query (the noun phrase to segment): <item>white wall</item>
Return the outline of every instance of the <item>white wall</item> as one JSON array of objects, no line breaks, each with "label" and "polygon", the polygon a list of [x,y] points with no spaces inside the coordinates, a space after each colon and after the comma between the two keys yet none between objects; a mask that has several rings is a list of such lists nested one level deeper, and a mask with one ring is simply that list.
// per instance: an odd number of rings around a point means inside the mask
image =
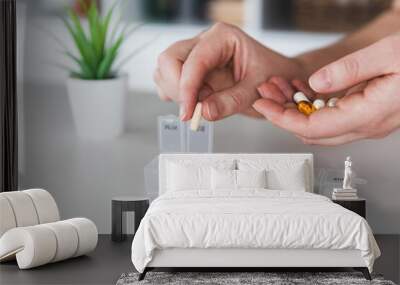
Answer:
[{"label": "white wall", "polygon": [[[205,27],[173,27],[151,26],[146,28],[132,40],[131,46],[160,33],[158,40],[125,68],[131,75],[130,85],[132,90],[126,105],[127,114],[126,118],[127,128],[126,134],[114,141],[106,143],[89,143],[81,141],[75,137],[70,108],[64,82],[66,74],[48,63],[61,59],[60,55],[54,52],[56,46],[42,33],[38,33],[35,25],[29,25],[25,71],[27,79],[24,92],[25,148],[26,171],[23,182],[25,187],[42,187],[48,189],[55,197],[60,207],[63,218],[85,216],[94,220],[102,234],[110,232],[111,208],[111,196],[123,194],[144,194],[143,168],[157,153],[156,116],[177,112],[175,105],[159,101],[155,93],[151,77],[157,54],[165,48],[173,41],[193,35]],[[381,141],[365,141],[339,147],[324,147],[306,146],[300,143],[295,137],[264,122],[235,116],[215,124],[215,151],[220,152],[311,152],[315,154],[317,168],[342,168],[344,157],[351,154],[358,174],[368,180],[368,184],[360,188],[360,194],[367,199],[368,220],[376,233],[400,233],[400,156],[398,150],[400,143],[400,131]],[[252,34],[274,48],[291,55],[314,46],[319,46],[336,39],[338,35],[329,35],[290,33],[261,33],[253,32]],[[63,37],[60,27],[53,22],[47,22],[46,27],[57,31]]]}]

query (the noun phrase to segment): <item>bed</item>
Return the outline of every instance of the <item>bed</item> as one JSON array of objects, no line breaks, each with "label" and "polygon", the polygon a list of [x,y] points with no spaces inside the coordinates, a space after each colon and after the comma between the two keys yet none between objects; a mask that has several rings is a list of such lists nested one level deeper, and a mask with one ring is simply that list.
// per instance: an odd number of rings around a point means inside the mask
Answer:
[{"label": "bed", "polygon": [[349,267],[362,271],[366,279],[370,279],[374,261],[379,256],[380,252],[368,223],[360,216],[334,203],[328,198],[313,193],[313,154],[162,154],[159,158],[159,197],[152,202],[135,235],[132,245],[132,261],[136,269],[141,273],[138,279],[143,279],[147,271],[157,268],[233,268],[243,271],[250,268],[335,267]]}]

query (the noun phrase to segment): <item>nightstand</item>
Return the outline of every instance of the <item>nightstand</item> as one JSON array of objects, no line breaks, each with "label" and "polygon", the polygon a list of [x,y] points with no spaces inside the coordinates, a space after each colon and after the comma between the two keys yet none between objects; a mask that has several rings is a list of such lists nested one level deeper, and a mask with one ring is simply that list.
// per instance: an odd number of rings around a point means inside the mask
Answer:
[{"label": "nightstand", "polygon": [[121,241],[125,240],[126,236],[122,231],[123,226],[122,224],[123,220],[122,216],[124,212],[131,211],[135,212],[135,231],[138,229],[139,225],[147,210],[149,206],[149,197],[133,196],[121,196],[112,198],[112,241]]},{"label": "nightstand", "polygon": [[357,198],[359,199],[351,200],[340,200],[332,199],[333,202],[340,205],[345,208],[356,213],[361,216],[361,217],[366,218],[366,200],[362,198]]}]

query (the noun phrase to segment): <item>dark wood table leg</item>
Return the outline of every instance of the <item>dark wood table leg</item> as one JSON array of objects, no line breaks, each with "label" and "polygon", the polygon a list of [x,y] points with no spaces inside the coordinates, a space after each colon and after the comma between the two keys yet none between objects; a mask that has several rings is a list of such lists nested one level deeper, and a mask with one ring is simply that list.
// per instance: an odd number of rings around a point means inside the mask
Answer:
[{"label": "dark wood table leg", "polygon": [[135,234],[137,230],[140,224],[140,223],[144,216],[149,206],[149,201],[142,201],[136,205],[135,206]]},{"label": "dark wood table leg", "polygon": [[119,242],[124,240],[124,237],[122,231],[122,203],[121,203],[117,201],[112,201],[112,241],[116,241]]}]

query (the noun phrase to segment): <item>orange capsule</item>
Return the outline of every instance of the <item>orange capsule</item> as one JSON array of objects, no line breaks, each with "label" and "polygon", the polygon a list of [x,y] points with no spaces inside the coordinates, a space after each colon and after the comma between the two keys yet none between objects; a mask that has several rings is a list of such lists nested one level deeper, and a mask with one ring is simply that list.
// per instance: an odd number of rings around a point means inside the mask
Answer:
[{"label": "orange capsule", "polygon": [[296,92],[293,97],[293,99],[297,105],[297,109],[302,113],[308,116],[317,110],[315,107],[306,96],[304,93],[300,92]]}]

